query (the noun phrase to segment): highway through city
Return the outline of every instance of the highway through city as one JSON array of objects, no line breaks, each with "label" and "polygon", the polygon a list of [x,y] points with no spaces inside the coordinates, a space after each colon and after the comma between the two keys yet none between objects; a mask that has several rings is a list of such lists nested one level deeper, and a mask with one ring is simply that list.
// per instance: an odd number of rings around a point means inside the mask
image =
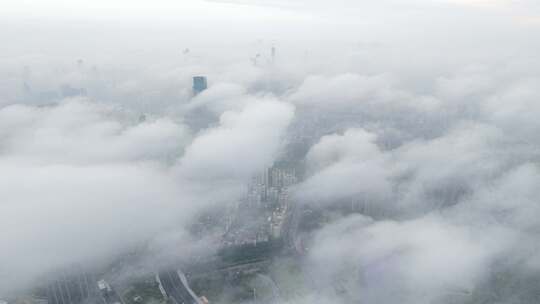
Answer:
[{"label": "highway through city", "polygon": [[200,301],[190,288],[184,275],[180,271],[172,270],[166,270],[158,273],[158,280],[166,294],[175,304],[200,304]]},{"label": "highway through city", "polygon": [[263,282],[272,289],[272,302],[281,302],[281,297],[280,292],[278,287],[274,281],[270,276],[263,274],[257,274],[257,278]]},{"label": "highway through city", "polygon": [[297,203],[289,202],[289,209],[287,212],[287,217],[284,224],[283,234],[283,238],[287,246],[295,253],[299,255],[303,254],[303,250],[300,239],[298,237],[298,229],[301,218],[301,206]]}]

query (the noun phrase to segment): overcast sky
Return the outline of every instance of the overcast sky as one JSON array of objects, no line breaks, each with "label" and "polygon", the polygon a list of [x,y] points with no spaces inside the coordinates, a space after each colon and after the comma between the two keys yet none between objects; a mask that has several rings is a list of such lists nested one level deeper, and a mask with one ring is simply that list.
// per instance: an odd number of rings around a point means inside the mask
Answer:
[{"label": "overcast sky", "polygon": [[[306,178],[292,190],[296,202],[325,207],[346,202],[363,202],[382,215],[332,216],[305,241],[312,249],[301,262],[307,275],[319,278],[310,291],[340,277],[348,291],[343,304],[367,296],[375,303],[443,303],[450,290],[482,294],[499,272],[509,271],[516,277],[540,274],[538,247],[538,183],[540,55],[540,4],[532,0],[356,0],[164,1],[2,0],[0,12],[0,253],[0,294],[26,287],[49,271],[78,263],[110,258],[143,243],[155,248],[157,256],[172,252],[187,256],[191,250],[176,251],[178,245],[191,240],[187,229],[197,214],[242,198],[248,180],[283,156],[289,142],[302,139]],[[336,303],[335,293],[321,288],[322,292],[302,294],[293,303]],[[191,76],[208,75],[209,89],[192,99]],[[86,89],[86,96],[62,97],[64,86]],[[270,51],[273,46],[277,49],[274,63]],[[509,295],[499,302],[513,303]]]}]

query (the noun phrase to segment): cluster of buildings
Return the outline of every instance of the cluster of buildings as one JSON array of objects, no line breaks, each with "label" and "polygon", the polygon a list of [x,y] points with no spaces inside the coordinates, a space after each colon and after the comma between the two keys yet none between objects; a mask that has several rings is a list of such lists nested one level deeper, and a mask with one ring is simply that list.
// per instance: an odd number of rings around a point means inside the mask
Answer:
[{"label": "cluster of buildings", "polygon": [[253,177],[248,185],[247,190],[246,197],[234,207],[230,215],[230,223],[227,228],[222,240],[222,245],[226,247],[231,246],[262,243],[281,238],[283,228],[287,213],[290,209],[290,187],[297,182],[296,172],[294,168],[282,165],[275,165],[257,176]]},{"label": "cluster of buildings", "polygon": [[288,191],[289,187],[296,183],[297,179],[295,169],[283,166],[273,166],[258,176],[254,177],[248,186],[247,197],[247,201],[252,205],[259,207],[268,207],[275,204],[286,205],[288,201]]},{"label": "cluster of buildings", "polygon": [[267,242],[271,239],[266,226],[265,226],[263,221],[259,218],[253,218],[247,219],[247,216],[243,215],[241,217],[249,221],[240,223],[238,220],[232,220],[234,221],[229,227],[223,236],[221,240],[221,246],[222,248],[239,246],[247,244],[254,244]]},{"label": "cluster of buildings", "polygon": [[248,189],[248,201],[270,212],[267,219],[270,237],[273,239],[280,239],[285,218],[290,206],[290,193],[289,188],[297,182],[297,178],[295,169],[291,167],[281,166],[273,166],[261,175],[253,179]]}]

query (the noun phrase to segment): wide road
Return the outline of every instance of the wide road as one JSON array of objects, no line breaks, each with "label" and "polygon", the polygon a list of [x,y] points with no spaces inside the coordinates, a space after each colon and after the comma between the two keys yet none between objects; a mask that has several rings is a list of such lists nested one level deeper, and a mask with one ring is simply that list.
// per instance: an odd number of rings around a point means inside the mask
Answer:
[{"label": "wide road", "polygon": [[285,220],[283,228],[283,238],[287,247],[293,252],[299,255],[303,255],[303,249],[301,243],[301,241],[298,237],[298,229],[301,218],[301,214],[302,210],[301,206],[296,202],[289,202],[289,209],[287,212],[287,217]]},{"label": "wide road", "polygon": [[178,271],[172,270],[164,271],[158,273],[158,277],[162,287],[169,298],[170,298],[177,304],[200,304],[198,299],[189,288],[187,285],[187,280],[184,284]]}]

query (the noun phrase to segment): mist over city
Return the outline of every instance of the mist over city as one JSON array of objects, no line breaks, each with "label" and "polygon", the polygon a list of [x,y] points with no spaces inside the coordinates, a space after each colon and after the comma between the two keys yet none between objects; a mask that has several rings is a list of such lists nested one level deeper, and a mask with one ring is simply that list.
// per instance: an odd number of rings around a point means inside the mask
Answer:
[{"label": "mist over city", "polygon": [[0,304],[229,304],[312,303],[421,304],[540,303],[540,3],[532,0],[138,0],[24,0],[1,0],[0,13]]}]

